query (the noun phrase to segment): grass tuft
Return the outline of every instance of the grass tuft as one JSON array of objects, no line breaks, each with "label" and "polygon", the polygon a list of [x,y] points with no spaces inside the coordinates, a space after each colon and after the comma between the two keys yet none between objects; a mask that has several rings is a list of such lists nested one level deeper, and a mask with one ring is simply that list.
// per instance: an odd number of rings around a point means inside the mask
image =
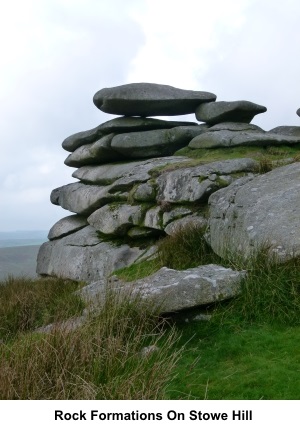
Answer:
[{"label": "grass tuft", "polygon": [[12,338],[19,333],[36,329],[40,326],[63,320],[73,316],[80,315],[84,307],[83,303],[77,295],[71,294],[78,289],[78,283],[73,281],[58,279],[50,279],[44,278],[36,280],[31,280],[27,278],[17,278],[9,277],[4,281],[0,282],[0,340],[5,341]]},{"label": "grass tuft", "polygon": [[211,263],[219,264],[221,260],[212,250],[205,240],[204,235],[205,229],[200,229],[191,223],[183,227],[179,227],[174,233],[158,242],[158,259],[161,266],[166,266],[173,269],[181,270]]},{"label": "grass tuft", "polygon": [[271,257],[267,249],[262,249],[247,262],[247,275],[242,283],[240,296],[232,302],[231,317],[235,315],[248,322],[295,325],[300,324],[300,257],[294,258],[285,262],[281,262],[276,256]]},{"label": "grass tuft", "polygon": [[[108,290],[106,300],[97,314],[91,313],[84,324],[71,330],[65,329],[58,325],[49,333],[20,332],[14,338],[0,344],[0,399],[7,399],[104,399],[156,399],[163,398],[167,384],[171,379],[175,365],[180,355],[180,350],[174,347],[179,338],[173,327],[166,333],[166,323],[154,313],[149,311],[145,303],[138,297],[122,296],[122,301],[117,293]],[[142,354],[143,347],[151,346],[152,353]],[[17,333],[18,323],[14,329]],[[12,287],[13,280],[9,282]]]}]

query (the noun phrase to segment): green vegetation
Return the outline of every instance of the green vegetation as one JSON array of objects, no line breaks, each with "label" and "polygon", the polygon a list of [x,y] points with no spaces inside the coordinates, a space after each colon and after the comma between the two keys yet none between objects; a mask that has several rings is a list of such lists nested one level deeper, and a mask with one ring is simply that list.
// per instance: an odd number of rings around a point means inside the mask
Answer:
[{"label": "green vegetation", "polygon": [[[126,297],[122,294],[122,301],[117,294],[108,293],[106,303],[98,314],[90,314],[83,326],[68,330],[58,323],[50,333],[29,332],[18,320],[12,330],[16,333],[14,338],[3,340],[0,346],[0,399],[149,399],[164,398],[167,384],[170,380],[181,350],[174,347],[179,338],[172,327],[166,332],[167,327],[163,320],[156,315],[150,314],[144,303],[138,298]],[[22,296],[27,302],[34,298],[32,309],[26,309],[33,314],[36,301],[33,296],[40,296],[39,292],[27,283],[28,297]],[[16,289],[24,281],[11,279],[7,285],[8,289]],[[60,307],[58,299],[52,306],[52,319]],[[41,290],[51,288],[52,280],[39,285]],[[143,353],[143,347],[150,347],[154,350],[149,353]],[[63,282],[58,280],[54,283],[61,282],[61,294],[65,296]],[[7,294],[6,305],[10,308],[15,307],[9,303],[9,294]],[[68,297],[72,302],[74,294],[69,291]],[[66,316],[70,313],[67,309],[69,304],[65,302]],[[159,342],[160,348],[155,348]]]},{"label": "green vegetation", "polygon": [[[180,342],[175,348],[182,348],[182,355],[176,366],[176,376],[170,383],[165,397],[169,399],[299,399],[299,369],[300,352],[297,346],[300,339],[300,258],[295,258],[285,263],[281,263],[275,258],[268,257],[266,248],[255,255],[247,262],[240,262],[233,265],[231,261],[222,259],[216,256],[203,239],[204,234],[191,227],[179,230],[174,238],[168,237],[161,240],[157,259],[126,269],[119,275],[125,278],[130,274],[127,280],[133,280],[145,275],[148,269],[152,273],[163,265],[179,269],[205,264],[221,264],[238,270],[247,269],[247,275],[241,286],[241,294],[233,300],[213,306],[208,306],[193,312],[186,312],[184,316],[171,315],[170,319],[181,334]],[[193,314],[210,314],[210,319],[205,321],[193,320]]]},{"label": "green vegetation", "polygon": [[167,398],[172,399],[245,400],[278,400],[299,399],[299,369],[300,355],[298,346],[300,339],[300,327],[273,326],[266,324],[238,325],[224,326],[211,322],[190,322],[177,327],[183,334],[179,347],[185,345],[184,352],[176,367],[177,377],[170,383],[167,393]]},{"label": "green vegetation", "polygon": [[128,282],[143,278],[149,276],[159,270],[162,266],[157,258],[150,260],[146,260],[139,263],[133,264],[127,267],[116,270],[113,274],[121,279]]},{"label": "green vegetation", "polygon": [[[266,247],[247,261],[236,263],[217,257],[208,246],[199,230],[190,226],[160,241],[156,259],[142,262],[116,272],[118,276],[128,280],[133,280],[149,275],[164,265],[177,269],[212,263],[247,270],[247,275],[241,285],[240,295],[233,300],[160,318],[158,309],[154,312],[138,297],[119,295],[107,289],[107,301],[98,313],[90,313],[82,326],[70,329],[58,322],[82,314],[83,304],[74,291],[81,286],[69,281],[43,279],[36,281],[9,279],[0,285],[1,322],[0,365],[0,399],[295,399],[299,399],[300,327],[300,257],[282,263],[269,256]],[[57,323],[51,332],[43,333],[34,331],[37,327],[51,322]],[[143,347],[152,347],[152,353],[143,354]],[[194,317],[205,313],[204,319]]]},{"label": "green vegetation", "polygon": [[210,264],[212,261],[216,264],[220,263],[221,259],[215,255],[210,247],[204,239],[204,229],[200,229],[192,224],[177,229],[174,234],[162,239],[158,244],[158,259],[162,267],[163,265],[173,269],[182,270],[193,267],[196,267],[200,265]]},{"label": "green vegetation", "polygon": [[16,278],[8,277],[7,280],[0,282],[0,340],[5,341],[13,338],[20,332],[27,332],[35,329],[40,326],[45,325],[74,316],[80,315],[84,307],[83,303],[77,295],[71,294],[79,288],[76,282],[57,279],[49,279],[45,278],[34,281],[26,278]]},{"label": "green vegetation", "polygon": [[149,276],[155,272],[160,268],[164,266],[177,270],[181,270],[211,263],[217,264],[221,264],[221,259],[215,254],[207,243],[204,238],[204,231],[196,227],[191,224],[183,228],[178,228],[173,236],[166,236],[157,242],[157,253],[154,259],[144,261],[115,271],[114,274],[124,281],[133,281],[144,277]]},{"label": "green vegetation", "polygon": [[209,162],[218,161],[227,159],[246,158],[252,158],[258,161],[267,158],[271,161],[277,161],[286,158],[295,158],[295,162],[299,156],[300,148],[299,144],[292,147],[285,146],[275,147],[250,147],[244,146],[219,148],[215,149],[193,149],[186,147],[176,152],[175,155],[182,156],[186,156],[206,163]]}]

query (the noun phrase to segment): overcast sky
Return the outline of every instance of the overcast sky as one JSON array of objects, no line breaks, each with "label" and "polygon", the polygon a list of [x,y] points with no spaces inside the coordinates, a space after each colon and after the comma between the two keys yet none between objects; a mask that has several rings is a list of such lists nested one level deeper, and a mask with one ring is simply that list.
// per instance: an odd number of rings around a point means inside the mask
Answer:
[{"label": "overcast sky", "polygon": [[74,181],[71,176],[73,170],[62,163],[68,154],[61,147],[62,141],[71,134],[92,128],[114,117],[101,112],[93,105],[92,98],[95,92],[102,88],[134,82],[152,82],[172,85],[180,88],[214,92],[219,100],[233,100],[244,99],[266,106],[269,111],[256,117],[253,122],[267,130],[280,125],[300,125],[300,119],[295,112],[300,106],[300,58],[299,54],[300,30],[300,0],[184,0],[0,0],[0,110],[0,231],[49,229],[56,221],[70,213],[50,203],[49,197],[52,189]]}]

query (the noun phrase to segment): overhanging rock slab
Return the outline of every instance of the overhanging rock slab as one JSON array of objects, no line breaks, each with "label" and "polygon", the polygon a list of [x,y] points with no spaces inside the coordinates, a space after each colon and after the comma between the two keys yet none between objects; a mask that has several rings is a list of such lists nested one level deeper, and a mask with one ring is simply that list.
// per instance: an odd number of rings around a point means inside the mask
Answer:
[{"label": "overhanging rock slab", "polygon": [[[219,301],[231,298],[238,294],[241,281],[245,275],[244,271],[240,272],[220,266],[211,264],[181,271],[170,269],[164,267],[152,275],[148,277],[132,282],[112,281],[111,287],[122,294],[130,294],[134,297],[137,295],[143,299],[148,300],[151,307],[151,305],[161,313],[173,312]],[[82,296],[86,301],[91,301],[97,297],[100,301],[99,306],[105,300],[106,288],[104,283],[100,281],[91,284],[85,287],[81,291]]]}]

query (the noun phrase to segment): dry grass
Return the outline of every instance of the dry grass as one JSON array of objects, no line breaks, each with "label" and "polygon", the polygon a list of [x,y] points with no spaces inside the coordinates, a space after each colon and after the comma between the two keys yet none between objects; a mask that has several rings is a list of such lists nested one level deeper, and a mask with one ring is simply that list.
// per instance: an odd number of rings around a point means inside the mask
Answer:
[{"label": "dry grass", "polygon": [[[18,333],[15,338],[0,345],[0,399],[7,399],[158,399],[164,397],[164,393],[180,354],[174,347],[178,337],[173,329],[166,331],[166,323],[149,312],[147,306],[137,297],[133,298],[122,295],[122,300],[114,293],[109,293],[104,306],[99,313],[89,315],[86,322],[73,330],[65,330],[59,325],[50,333]],[[142,354],[142,347],[154,345],[159,347],[150,354]]]}]

